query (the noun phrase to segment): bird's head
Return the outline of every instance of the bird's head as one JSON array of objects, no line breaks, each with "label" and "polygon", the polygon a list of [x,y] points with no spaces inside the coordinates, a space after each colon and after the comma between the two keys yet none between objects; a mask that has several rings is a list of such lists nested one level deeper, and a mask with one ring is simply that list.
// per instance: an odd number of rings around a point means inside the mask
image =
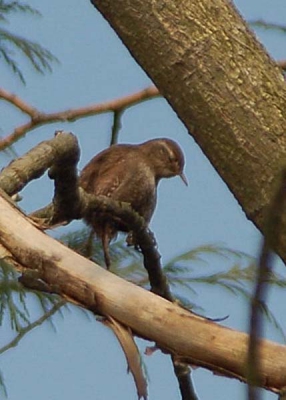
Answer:
[{"label": "bird's head", "polygon": [[155,174],[156,180],[158,181],[162,178],[167,178],[176,176],[180,176],[184,183],[188,185],[187,179],[184,173],[184,168],[185,162],[184,155],[181,149],[178,144],[174,141],[170,139],[164,138],[155,139],[145,142],[140,145],[146,156],[149,161],[149,164],[153,170]]}]

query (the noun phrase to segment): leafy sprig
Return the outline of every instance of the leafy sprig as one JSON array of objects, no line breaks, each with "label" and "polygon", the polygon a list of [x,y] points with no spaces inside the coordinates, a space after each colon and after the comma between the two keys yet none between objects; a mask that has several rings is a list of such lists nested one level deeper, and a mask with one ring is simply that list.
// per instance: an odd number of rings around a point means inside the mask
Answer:
[{"label": "leafy sprig", "polygon": [[[48,50],[39,44],[31,40],[29,40],[6,29],[0,27],[0,60],[7,64],[15,75],[25,84],[25,79],[16,56],[16,53],[20,52],[30,63],[35,70],[40,73],[43,74],[48,71],[52,71],[52,62],[58,62],[58,59]],[[41,15],[39,11],[27,4],[21,3],[17,1],[8,1],[0,0],[0,23],[9,23],[9,15],[16,12],[27,13],[37,16]]]}]

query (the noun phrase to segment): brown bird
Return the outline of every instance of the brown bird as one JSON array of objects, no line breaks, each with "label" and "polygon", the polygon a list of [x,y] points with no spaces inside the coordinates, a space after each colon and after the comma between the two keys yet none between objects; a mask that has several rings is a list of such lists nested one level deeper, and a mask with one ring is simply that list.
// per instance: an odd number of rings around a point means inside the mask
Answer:
[{"label": "brown bird", "polygon": [[[178,144],[172,140],[164,138],[147,141],[139,145],[121,144],[114,145],[96,155],[84,168],[80,176],[79,185],[87,192],[96,195],[104,195],[118,201],[129,203],[134,210],[144,218],[147,224],[149,224],[156,205],[157,195],[157,186],[161,178],[168,178],[179,175],[187,186],[187,180],[183,172],[185,162],[183,153]],[[110,241],[116,236],[118,231],[128,232],[127,227],[122,223],[116,222],[110,216],[96,215],[91,212],[85,216],[86,222],[91,225],[98,238],[100,238],[102,242],[106,266],[109,268],[110,264],[110,258],[108,248]]]}]

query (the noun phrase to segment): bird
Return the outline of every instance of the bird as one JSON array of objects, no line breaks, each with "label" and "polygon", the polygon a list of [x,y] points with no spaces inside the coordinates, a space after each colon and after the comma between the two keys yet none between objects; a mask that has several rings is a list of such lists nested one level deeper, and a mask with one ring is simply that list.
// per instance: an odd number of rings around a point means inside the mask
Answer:
[{"label": "bird", "polygon": [[[185,160],[184,155],[179,145],[173,140],[167,138],[151,139],[141,144],[115,144],[97,154],[91,160],[83,169],[79,178],[79,186],[83,188],[89,194],[106,196],[114,200],[127,203],[143,218],[148,226],[155,210],[157,199],[157,188],[159,181],[163,178],[170,178],[178,175],[187,186],[188,184],[187,179],[184,173]],[[92,210],[84,216],[85,222],[92,227],[93,231],[102,243],[106,268],[109,269],[111,264],[109,252],[109,245],[112,239],[117,236],[118,231],[126,232],[129,234],[127,240],[127,244],[137,244],[132,242],[132,232],[128,232],[128,227],[122,222],[115,221],[111,216],[98,213],[96,215]]]}]

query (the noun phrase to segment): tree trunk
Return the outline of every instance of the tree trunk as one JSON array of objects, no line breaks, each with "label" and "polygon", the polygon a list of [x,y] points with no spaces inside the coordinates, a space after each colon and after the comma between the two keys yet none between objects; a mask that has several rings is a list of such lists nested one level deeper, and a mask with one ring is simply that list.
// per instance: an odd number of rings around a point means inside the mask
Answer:
[{"label": "tree trunk", "polygon": [[[156,343],[162,349],[178,356],[181,361],[204,367],[217,373],[245,381],[248,344],[248,335],[219,325],[201,317],[197,316],[166,300],[116,276],[77,254],[47,235],[40,231],[17,209],[0,196],[0,257],[9,257],[9,252],[16,261],[16,268],[23,270],[33,270],[37,272],[38,278],[47,283],[51,288],[55,287],[59,294],[97,313],[111,317],[128,327],[138,335]],[[266,340],[260,340],[259,345],[262,386],[266,388],[277,392],[286,386],[286,346],[282,346]]]},{"label": "tree trunk", "polygon": [[[151,78],[176,112],[241,205],[247,216],[264,233],[266,228],[265,223],[265,213],[271,200],[275,181],[284,163],[286,143],[285,134],[286,118],[285,97],[285,83],[280,70],[257,41],[245,22],[231,3],[226,0],[202,0],[198,1],[184,0],[90,0],[110,23],[128,48],[130,52]],[[281,243],[277,244],[277,251],[286,261],[286,237],[282,238]]]}]

